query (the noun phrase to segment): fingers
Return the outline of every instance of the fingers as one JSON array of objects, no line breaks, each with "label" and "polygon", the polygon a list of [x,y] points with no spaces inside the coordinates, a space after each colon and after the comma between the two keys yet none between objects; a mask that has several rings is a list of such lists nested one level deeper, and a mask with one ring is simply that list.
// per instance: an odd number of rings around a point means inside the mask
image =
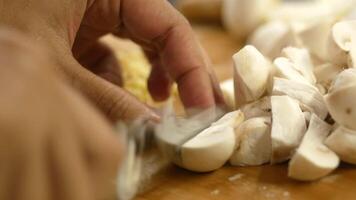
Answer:
[{"label": "fingers", "polygon": [[204,58],[204,54],[200,48],[191,28],[187,21],[165,0],[150,1],[132,0],[122,0],[121,11],[122,21],[123,25],[132,35],[140,40],[150,43],[155,46],[162,59],[162,64],[170,75],[177,83],[181,99],[186,107],[207,107],[215,105],[215,97],[220,95],[215,93],[214,88],[219,88],[211,79],[207,67],[209,65]]},{"label": "fingers", "polygon": [[86,47],[88,48],[79,55],[77,55],[77,59],[79,63],[95,74],[114,84],[118,86],[122,86],[123,84],[121,69],[120,64],[119,66],[119,61],[115,58],[114,53],[107,45],[103,43],[98,40],[93,45]]},{"label": "fingers", "polygon": [[149,52],[145,52],[148,57],[152,66],[151,72],[148,81],[148,89],[151,95],[155,101],[163,101],[167,99],[170,95],[171,88],[172,84],[172,80],[170,79],[169,75],[166,70],[162,65],[160,58],[160,57],[154,54],[149,55],[151,54]]},{"label": "fingers", "polygon": [[117,120],[132,121],[138,118],[150,119],[155,121],[159,120],[159,116],[152,110],[149,107],[138,100],[133,96],[124,90],[97,76],[84,68],[78,63],[70,56],[67,56],[66,58],[59,61],[60,68],[64,70],[66,75],[68,76],[74,87],[78,89],[94,103],[111,121],[116,122]]}]

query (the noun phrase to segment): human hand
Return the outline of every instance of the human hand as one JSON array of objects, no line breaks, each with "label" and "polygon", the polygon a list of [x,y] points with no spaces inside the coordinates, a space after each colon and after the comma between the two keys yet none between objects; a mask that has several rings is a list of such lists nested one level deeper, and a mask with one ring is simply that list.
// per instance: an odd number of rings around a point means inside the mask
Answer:
[{"label": "human hand", "polygon": [[[60,1],[54,0],[40,0],[33,2],[29,0],[19,0],[4,4],[3,15],[8,17],[0,17],[0,21],[10,26],[15,26],[52,47],[53,58],[57,60],[58,69],[64,72],[73,85],[78,88],[106,113],[113,120],[120,118],[133,119],[139,116],[157,117],[151,110],[121,89],[91,73],[76,61],[83,63],[93,49],[97,49],[98,39],[108,33],[129,37],[143,46],[153,66],[152,72],[148,81],[148,88],[155,100],[165,100],[169,95],[169,89],[173,80],[178,83],[178,89],[183,103],[187,108],[196,107],[204,108],[223,103],[223,98],[207,57],[198,43],[188,22],[165,0],[152,0],[148,1],[138,0],[64,0]],[[9,11],[19,11],[16,17],[10,18]]]},{"label": "human hand", "polygon": [[118,167],[122,152],[119,139],[101,114],[96,111],[84,98],[61,80],[47,67],[54,65],[42,50],[17,33],[0,30],[0,37],[0,169],[0,199],[26,200],[30,199],[41,200],[53,200],[57,199],[76,200],[90,200],[105,199],[115,192],[115,183]]}]

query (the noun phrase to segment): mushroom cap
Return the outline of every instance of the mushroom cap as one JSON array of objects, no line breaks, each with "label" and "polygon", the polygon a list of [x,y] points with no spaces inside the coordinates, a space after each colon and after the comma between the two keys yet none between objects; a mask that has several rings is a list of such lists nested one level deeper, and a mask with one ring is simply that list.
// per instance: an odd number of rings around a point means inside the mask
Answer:
[{"label": "mushroom cap", "polygon": [[[233,56],[234,64],[234,78],[236,108],[240,106],[258,99],[265,93],[272,65],[256,48],[250,45],[247,45],[237,53]],[[257,70],[260,73],[256,73]]]},{"label": "mushroom cap", "polygon": [[223,23],[226,29],[237,39],[243,39],[247,37],[254,29],[262,23],[267,15],[273,7],[277,5],[280,0],[224,0],[222,7],[222,17]]},{"label": "mushroom cap", "polygon": [[191,170],[197,172],[207,172],[215,170],[223,166],[233,153],[235,146],[235,135],[233,127],[223,126],[213,126],[206,129],[190,140],[182,145],[181,150],[181,166],[186,169]]},{"label": "mushroom cap", "polygon": [[308,129],[299,147],[296,152],[293,156],[289,164],[288,172],[288,176],[294,179],[305,181],[315,180],[325,176],[335,169],[336,169],[339,164],[339,159],[337,155],[327,147],[323,143],[324,139],[327,137],[331,130],[331,126],[313,114],[311,118],[310,124]]},{"label": "mushroom cap", "polygon": [[340,126],[332,132],[330,136],[329,135],[325,141],[326,145],[339,156],[342,161],[353,164],[356,164],[356,131]]}]

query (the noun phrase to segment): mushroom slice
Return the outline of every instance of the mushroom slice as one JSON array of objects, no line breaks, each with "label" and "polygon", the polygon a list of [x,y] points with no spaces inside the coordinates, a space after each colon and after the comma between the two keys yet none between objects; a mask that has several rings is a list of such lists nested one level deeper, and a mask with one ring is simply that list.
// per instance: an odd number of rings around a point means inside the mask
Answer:
[{"label": "mushroom slice", "polygon": [[332,35],[335,42],[340,49],[347,52],[350,51],[351,47],[351,38],[356,32],[356,20],[350,20],[348,21],[342,21],[335,24],[332,29]]},{"label": "mushroom slice", "polygon": [[289,46],[293,46],[297,45],[297,41],[296,36],[291,28],[287,23],[280,21],[271,21],[259,27],[252,35],[248,40],[248,43],[254,46],[261,51],[261,53],[267,57],[272,60],[279,56],[281,53],[282,49]]},{"label": "mushroom slice", "polygon": [[274,64],[276,71],[276,76],[287,79],[305,83],[309,83],[307,79],[299,72],[296,69],[294,63],[292,63],[289,59],[282,57],[280,57],[274,60]]},{"label": "mushroom slice", "polygon": [[228,126],[234,128],[234,129],[238,127],[244,120],[244,113],[239,110],[231,112],[230,112],[226,114],[225,115],[215,122],[210,125],[212,126]]},{"label": "mushroom slice", "polygon": [[326,50],[328,39],[329,39],[330,31],[334,22],[334,19],[326,17],[327,18],[321,18],[321,20],[319,20],[310,24],[302,30],[297,33],[297,36],[305,47],[309,50],[311,54],[321,60],[325,61],[327,58],[326,54],[327,54]]},{"label": "mushroom slice", "polygon": [[339,74],[330,88],[328,93],[325,97],[326,104],[330,114],[336,122],[342,126],[356,130],[356,106],[355,102],[356,92],[356,69],[352,68],[344,71]]},{"label": "mushroom slice", "polygon": [[234,73],[235,99],[236,107],[240,108],[240,106],[258,99],[265,93],[270,73],[272,67],[270,62],[254,47],[250,45],[247,45],[237,53],[233,56],[234,64]]},{"label": "mushroom slice", "polygon": [[274,80],[274,84],[272,94],[275,95],[287,95],[299,101],[300,104],[303,110],[308,111],[317,115],[320,119],[325,119],[328,113],[328,111],[324,101],[323,97],[317,88],[309,84],[299,82],[275,77]]},{"label": "mushroom slice", "polygon": [[287,160],[291,157],[295,150],[298,146],[306,130],[306,124],[305,120],[304,115],[299,106],[297,101],[287,96],[271,96],[272,114],[272,128],[271,132],[272,144],[272,150],[271,163],[277,163],[282,162]]},{"label": "mushroom slice", "polygon": [[227,126],[211,126],[200,133],[195,137],[183,144],[180,150],[181,154],[181,166],[189,170],[197,172],[207,172],[215,170],[223,166],[232,154],[235,148],[235,137],[234,128]]},{"label": "mushroom slice", "polygon": [[231,157],[230,160],[231,165],[238,166],[255,166],[264,164],[269,162],[271,157],[271,137],[270,133],[271,129],[271,117],[259,117],[250,119],[244,122],[239,126],[235,132],[237,137],[236,141],[239,145]]},{"label": "mushroom slice", "polygon": [[323,143],[325,139],[329,134],[331,130],[331,126],[319,118],[315,115],[312,115],[309,127],[299,147],[289,163],[288,172],[288,176],[294,179],[304,181],[310,181],[318,179],[323,177],[329,174],[338,167],[339,163],[339,159],[337,155],[326,146]]},{"label": "mushroom slice", "polygon": [[252,118],[259,117],[264,117],[271,116],[271,98],[268,96],[267,96],[249,104],[247,104],[241,107],[241,111],[242,111],[245,117],[245,120]]},{"label": "mushroom slice", "polygon": [[233,79],[229,79],[227,80],[226,80],[221,83],[220,82],[220,87],[222,91],[225,101],[228,107],[228,109],[233,110],[234,110],[235,106],[234,85],[234,81]]},{"label": "mushroom slice", "polygon": [[293,63],[294,63],[293,67],[308,80],[308,82],[314,85],[316,82],[316,78],[313,72],[314,67],[310,54],[308,50],[304,48],[288,47],[282,50],[282,56],[286,57],[287,58]]},{"label": "mushroom slice", "polygon": [[314,72],[315,75],[317,79],[317,82],[321,84],[323,86],[327,88],[329,88],[331,83],[336,76],[342,71],[342,67],[332,63],[326,63],[315,67]]},{"label": "mushroom slice", "polygon": [[244,39],[258,26],[263,22],[268,13],[280,0],[224,0],[222,8],[222,17],[223,23],[226,28],[235,38],[240,39]]},{"label": "mushroom slice", "polygon": [[356,131],[340,126],[332,132],[330,136],[325,140],[325,144],[333,151],[339,156],[342,161],[353,164],[356,164]]}]

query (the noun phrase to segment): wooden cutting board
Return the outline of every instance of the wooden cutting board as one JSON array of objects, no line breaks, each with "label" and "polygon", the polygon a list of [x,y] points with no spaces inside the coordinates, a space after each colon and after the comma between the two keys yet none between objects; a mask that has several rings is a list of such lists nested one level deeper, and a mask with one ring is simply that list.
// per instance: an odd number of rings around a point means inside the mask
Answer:
[{"label": "wooden cutting board", "polygon": [[[277,200],[281,199],[290,200],[306,200],[310,199],[331,200],[352,200],[356,199],[356,167],[344,164],[331,175],[318,181],[312,182],[300,182],[292,180],[287,177],[287,164],[275,165],[268,165],[257,167],[233,167],[228,165],[214,172],[200,174],[187,171],[179,168],[169,163],[168,165],[159,170],[157,174],[151,177],[144,192],[137,196],[136,200],[213,200],[217,199],[228,200],[246,199],[251,200]],[[232,65],[231,56],[242,46],[231,38],[219,26],[195,26],[195,32],[210,56],[219,79],[222,80],[232,77]]]}]

